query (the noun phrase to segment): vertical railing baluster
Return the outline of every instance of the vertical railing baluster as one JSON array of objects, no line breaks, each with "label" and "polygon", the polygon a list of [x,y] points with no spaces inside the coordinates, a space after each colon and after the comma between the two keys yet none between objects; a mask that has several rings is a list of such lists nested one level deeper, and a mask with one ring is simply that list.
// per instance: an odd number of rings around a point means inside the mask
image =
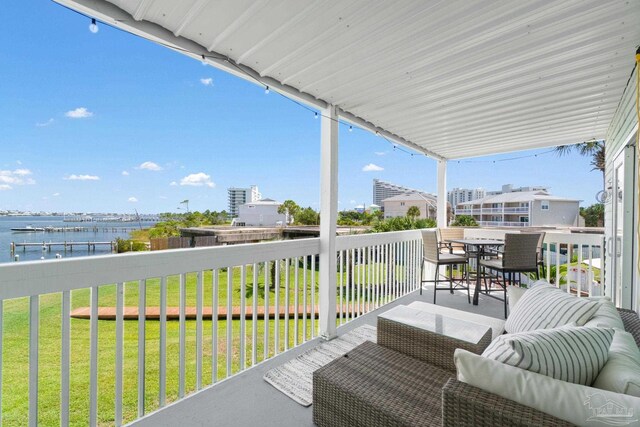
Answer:
[{"label": "vertical railing baluster", "polygon": [[290,300],[289,288],[290,284],[290,258],[286,258],[285,261],[285,299],[284,303],[285,307],[284,312],[284,347],[285,351],[289,349],[289,322]]},{"label": "vertical railing baluster", "polygon": [[124,350],[124,293],[125,283],[118,283],[116,286],[116,312],[115,335],[116,344],[115,353],[115,425],[118,427],[122,425],[123,415],[123,372]]},{"label": "vertical railing baluster", "polygon": [[360,290],[361,292],[360,285],[360,248],[354,248],[354,266],[355,270],[354,272],[355,286],[354,291],[356,296],[355,301],[356,302],[354,312],[356,317],[360,317]]},{"label": "vertical railing baluster", "polygon": [[146,338],[145,334],[146,318],[146,280],[139,280],[138,289],[138,391],[137,389],[138,407],[137,412],[139,417],[143,416],[145,412],[145,348]]},{"label": "vertical railing baluster", "polygon": [[257,362],[257,343],[258,339],[257,334],[257,327],[258,295],[258,264],[254,263],[253,266],[253,277],[252,300],[252,365],[255,365]]},{"label": "vertical railing baluster", "polygon": [[243,263],[240,268],[241,281],[240,286],[240,371],[244,370],[246,367],[246,280],[247,276],[246,271],[246,265]]},{"label": "vertical railing baluster", "polygon": [[274,260],[275,264],[275,281],[274,285],[275,299],[274,303],[275,307],[274,322],[274,355],[278,355],[280,348],[279,318],[280,310],[280,300],[279,296],[280,292],[280,260]]},{"label": "vertical railing baluster", "polygon": [[590,243],[588,246],[588,260],[589,258],[588,267],[588,279],[589,277],[588,291],[589,297],[593,296],[593,285],[594,287],[593,272],[592,266],[593,258],[593,254],[592,249],[593,247]]},{"label": "vertical railing baluster", "polygon": [[228,265],[227,270],[227,298],[226,311],[227,309],[226,318],[226,377],[232,376],[232,366],[233,324],[232,320],[233,302],[233,271],[234,267]]},{"label": "vertical railing baluster", "polygon": [[185,372],[186,334],[186,276],[183,272],[179,277],[179,333],[179,388],[178,397],[181,398],[185,396]]},{"label": "vertical railing baluster", "polygon": [[264,307],[263,324],[264,328],[263,339],[263,360],[267,360],[269,353],[269,326],[270,322],[269,317],[270,317],[269,308],[270,301],[269,300],[269,286],[270,264],[267,260],[264,264]]},{"label": "vertical railing baluster", "polygon": [[556,243],[556,275],[555,279],[556,287],[560,288],[560,250],[561,246],[560,243]]},{"label": "vertical railing baluster", "polygon": [[582,265],[583,257],[583,246],[582,244],[578,244],[578,264],[577,269],[578,273],[577,284],[577,296],[580,297],[582,296],[582,289],[583,285],[582,281],[583,277],[582,271],[583,271]]},{"label": "vertical railing baluster", "polygon": [[550,279],[551,255],[550,244],[551,243],[547,242],[545,243],[546,247],[546,279],[548,283],[550,283]]},{"label": "vertical railing baluster", "polygon": [[299,257],[295,257],[294,278],[294,332],[294,346],[297,346],[299,341]]},{"label": "vertical railing baluster", "polygon": [[311,275],[310,289],[311,309],[310,313],[311,331],[310,337],[312,338],[316,336],[316,320],[315,322],[316,314],[315,298],[316,288],[316,255],[314,254],[311,259],[311,269],[310,273]]},{"label": "vertical railing baluster", "polygon": [[386,262],[387,258],[387,244],[382,244],[381,247],[381,265],[382,283],[383,295],[384,295],[382,304],[386,304],[389,302],[388,285],[388,274],[387,269],[388,263]]},{"label": "vertical railing baluster", "polygon": [[352,318],[351,309],[351,297],[352,299],[351,284],[352,271],[350,262],[351,260],[351,254],[349,249],[346,249],[345,252],[346,258],[345,262],[346,270],[346,275],[345,279],[346,287],[345,291],[346,295],[346,313],[345,318],[348,323]]},{"label": "vertical railing baluster", "polygon": [[[68,426],[70,421],[69,417],[70,407],[70,321],[71,299],[70,291],[62,291],[61,326],[61,386],[60,395],[61,399],[60,404],[60,426]],[[2,331],[2,304],[0,301],[0,335]],[[0,337],[0,369],[2,365],[2,351],[1,334]],[[0,380],[0,389],[3,383]]]},{"label": "vertical railing baluster", "polygon": [[372,247],[368,245],[367,250],[367,261],[366,265],[367,269],[367,312],[372,311],[372,303],[371,305],[372,299],[372,266],[373,268],[372,261]]},{"label": "vertical railing baluster", "polygon": [[219,300],[219,273],[218,269],[213,269],[212,272],[212,322],[211,326],[212,344],[212,351],[211,362],[212,366],[211,373],[211,383],[214,384],[218,381],[218,314]]},{"label": "vertical railing baluster", "polygon": [[197,273],[196,294],[196,389],[199,390],[202,388],[202,371],[203,343],[202,345],[203,337],[203,278],[204,272],[200,269]]},{"label": "vertical railing baluster", "polygon": [[343,313],[344,315],[343,304],[344,303],[343,296],[344,279],[343,272],[343,259],[344,251],[339,251],[339,278],[338,282],[339,288],[339,326],[344,323]]},{"label": "vertical railing baluster", "polygon": [[303,299],[302,303],[303,307],[302,318],[302,343],[306,342],[307,338],[307,310],[308,312],[307,299],[307,257],[306,254],[303,258],[303,271],[302,294]]},{"label": "vertical railing baluster", "polygon": [[167,331],[167,279],[165,275],[160,278],[160,284],[159,319],[159,406],[163,408],[166,404],[166,367]]},{"label": "vertical railing baluster", "polygon": [[98,292],[99,288],[96,286],[91,288],[90,329],[90,397],[89,426],[97,426],[97,402],[98,380],[98,301]]},{"label": "vertical railing baluster", "polygon": [[374,255],[375,269],[374,277],[375,287],[375,304],[374,308],[379,308],[380,306],[381,291],[380,288],[380,245],[376,245],[374,248],[374,252],[375,256]]}]

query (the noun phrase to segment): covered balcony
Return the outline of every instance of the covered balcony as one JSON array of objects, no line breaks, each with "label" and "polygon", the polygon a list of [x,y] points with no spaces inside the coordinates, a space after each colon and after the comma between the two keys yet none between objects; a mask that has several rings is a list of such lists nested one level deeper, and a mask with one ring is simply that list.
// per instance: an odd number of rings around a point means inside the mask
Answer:
[{"label": "covered balcony", "polygon": [[[314,111],[320,122],[321,222],[319,238],[246,245],[0,265],[0,346],[2,383],[21,390],[0,395],[1,405],[28,412],[29,424],[150,425],[312,425],[311,412],[281,394],[261,379],[266,370],[362,324],[375,324],[376,315],[396,304],[429,299],[430,293],[419,296],[422,247],[419,231],[336,237],[339,124],[358,126],[437,162],[439,227],[446,227],[447,161],[463,158],[606,139],[608,198],[605,235],[574,233],[548,233],[545,240],[546,279],[580,296],[607,294],[619,307],[638,310],[637,251],[637,158],[634,53],[640,39],[640,3],[636,0],[625,2],[517,2],[366,2],[283,1],[55,0],[80,13],[149,40],[286,96]],[[441,298],[440,304],[499,317],[502,304],[482,299],[476,307],[458,293]],[[467,229],[465,237],[500,237],[500,230]],[[11,344],[20,340],[28,342],[28,354],[10,354]],[[565,272],[572,266],[589,273],[572,279]],[[19,306],[28,308],[28,319],[11,316]],[[42,387],[44,377],[54,378],[59,387]],[[22,363],[26,371],[11,368],[9,363]]]}]

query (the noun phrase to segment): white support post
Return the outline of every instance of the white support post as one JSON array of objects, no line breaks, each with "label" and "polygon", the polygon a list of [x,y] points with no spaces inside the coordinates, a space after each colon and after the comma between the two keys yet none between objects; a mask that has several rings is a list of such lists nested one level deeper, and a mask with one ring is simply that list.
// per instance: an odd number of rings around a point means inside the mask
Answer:
[{"label": "white support post", "polygon": [[446,171],[447,165],[446,160],[438,160],[437,173],[437,226],[440,228],[445,228],[448,226],[447,215],[447,210]]},{"label": "white support post", "polygon": [[337,288],[336,275],[337,264],[336,259],[336,233],[337,211],[338,183],[338,117],[336,107],[330,106],[322,111],[321,124],[321,164],[320,171],[321,177],[320,194],[320,238],[319,295],[319,314],[320,336],[328,340],[337,337],[336,314],[336,306],[337,302],[336,293]]}]

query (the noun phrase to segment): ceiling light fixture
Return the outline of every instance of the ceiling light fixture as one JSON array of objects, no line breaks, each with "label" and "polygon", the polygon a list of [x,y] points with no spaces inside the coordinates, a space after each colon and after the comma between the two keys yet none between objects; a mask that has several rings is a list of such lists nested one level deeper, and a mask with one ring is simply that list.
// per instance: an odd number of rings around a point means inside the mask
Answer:
[{"label": "ceiling light fixture", "polygon": [[90,32],[94,34],[98,33],[99,29],[95,19],[92,19],[90,24],[89,27]]}]

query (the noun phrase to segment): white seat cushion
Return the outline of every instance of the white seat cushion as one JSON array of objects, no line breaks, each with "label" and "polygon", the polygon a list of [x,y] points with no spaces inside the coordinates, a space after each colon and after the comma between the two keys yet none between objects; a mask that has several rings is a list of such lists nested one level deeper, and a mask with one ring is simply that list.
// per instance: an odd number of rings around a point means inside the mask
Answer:
[{"label": "white seat cushion", "polygon": [[640,352],[634,339],[631,334],[622,330],[616,330],[609,351],[609,359],[600,372],[593,385],[594,387],[611,391],[640,397]]},{"label": "white seat cushion", "polygon": [[481,356],[501,361],[500,362],[565,381],[585,385],[591,386],[608,359],[609,349],[614,333],[613,329],[602,328],[566,327],[547,329],[502,335],[492,342]]},{"label": "white seat cushion", "polygon": [[505,328],[508,333],[525,332],[540,329],[550,329],[576,322],[576,326],[582,326],[591,318],[598,308],[599,302],[570,295],[550,285],[538,285],[525,292],[511,312],[505,324]]},{"label": "white seat cushion", "polygon": [[[514,367],[461,349],[456,349],[454,356],[458,380],[505,398],[554,416],[576,425],[606,426],[602,421],[613,421],[612,425],[637,425],[640,412],[640,398],[557,380],[550,377]],[[608,415],[611,408],[621,409],[623,413]]]},{"label": "white seat cushion", "polygon": [[505,322],[504,320],[478,314],[472,313],[424,302],[417,301],[410,304],[408,306],[415,309],[441,315],[487,326],[492,329],[492,339],[494,339],[503,333]]}]

